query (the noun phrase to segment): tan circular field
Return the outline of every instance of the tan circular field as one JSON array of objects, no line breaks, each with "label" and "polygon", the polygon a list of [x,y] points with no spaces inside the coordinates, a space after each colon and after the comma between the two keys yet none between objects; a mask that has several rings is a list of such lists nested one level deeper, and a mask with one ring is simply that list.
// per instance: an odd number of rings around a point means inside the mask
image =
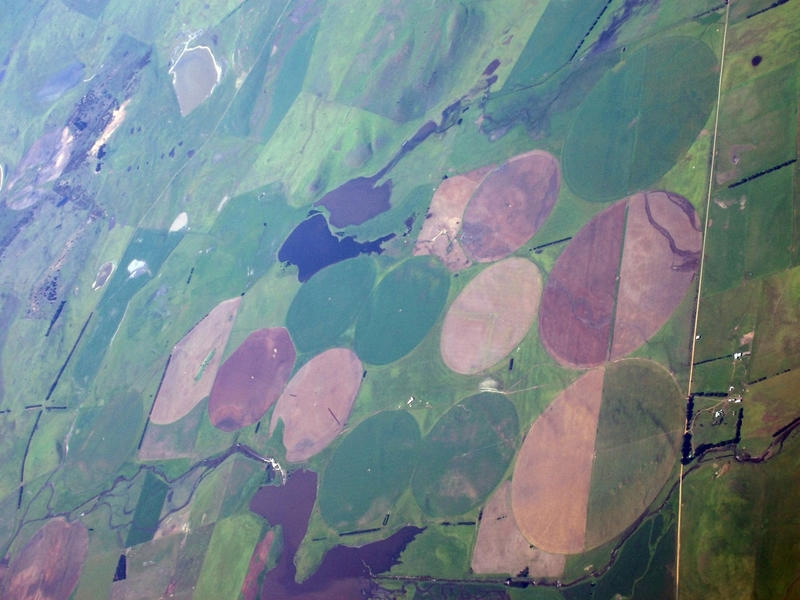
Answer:
[{"label": "tan circular field", "polygon": [[674,470],[680,451],[685,415],[685,398],[672,373],[659,364],[649,360],[635,358],[616,361],[587,372],[557,397],[532,426],[519,453],[512,478],[512,509],[520,530],[529,542],[546,551],[561,554],[575,554],[597,547],[615,538],[639,518],[658,495]]},{"label": "tan circular field", "polygon": [[604,369],[600,368],[588,372],[561,393],[534,423],[526,437],[517,459],[512,480],[512,507],[519,529],[532,544],[549,552],[561,554],[578,553],[584,551],[587,514],[596,432],[602,397]]},{"label": "tan circular field", "polygon": [[519,530],[512,511],[511,500],[511,481],[503,482],[487,503],[483,510],[476,541],[471,560],[471,568],[476,573],[483,574],[504,573],[515,575],[527,568],[531,577],[558,577],[562,575],[566,561],[566,555],[549,553],[532,546]]},{"label": "tan circular field", "polygon": [[310,360],[293,377],[278,400],[271,418],[270,433],[274,431],[280,419],[284,422],[283,443],[286,449],[287,460],[291,462],[302,462],[324,449],[342,430],[345,426],[362,381],[363,366],[355,353],[345,348],[334,348],[320,354]]},{"label": "tan circular field", "polygon": [[541,275],[536,265],[524,258],[512,257],[486,268],[471,281],[467,285],[451,305],[444,319],[441,336],[441,354],[445,364],[455,372],[463,374],[474,374],[493,366],[515,348],[524,338],[535,319],[542,289]]},{"label": "tan circular field", "polygon": [[188,332],[174,348],[149,419],[158,426],[172,423],[187,415],[198,403],[210,393],[242,298],[236,297],[220,303]]},{"label": "tan circular field", "polygon": [[685,296],[697,273],[702,241],[701,227],[696,213],[689,201],[679,195],[661,191],[637,193],[612,205],[597,215],[582,228],[559,257],[549,275],[542,298],[539,325],[542,342],[552,356],[565,366],[581,368],[590,367],[623,357],[643,344],[665,324]]},{"label": "tan circular field", "polygon": [[293,370],[296,355],[293,343],[287,330],[283,327],[257,330],[249,335],[220,368],[211,390],[208,408],[211,423],[216,427],[225,431],[233,431],[252,424],[259,420],[279,397]]},{"label": "tan circular field", "polygon": [[72,594],[77,584],[87,555],[88,543],[88,532],[85,526],[79,522],[70,523],[61,517],[50,520],[38,530],[12,562],[0,586],[0,597],[7,599],[67,600]]},{"label": "tan circular field", "polygon": [[509,256],[527,242],[540,228],[551,212],[560,191],[561,175],[558,160],[546,151],[535,150],[514,157],[488,174],[479,185],[465,209],[461,229],[461,243],[468,256],[478,262],[492,262]]}]

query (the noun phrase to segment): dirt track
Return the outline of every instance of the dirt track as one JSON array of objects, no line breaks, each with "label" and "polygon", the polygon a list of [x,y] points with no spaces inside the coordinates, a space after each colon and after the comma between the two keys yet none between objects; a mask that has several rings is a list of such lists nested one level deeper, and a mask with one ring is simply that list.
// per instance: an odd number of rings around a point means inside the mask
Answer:
[{"label": "dirt track", "polygon": [[519,530],[513,515],[511,504],[511,483],[507,481],[502,484],[484,507],[470,566],[475,573],[483,574],[504,573],[515,575],[528,567],[530,577],[559,577],[563,572],[566,561],[566,555],[548,553],[531,546]]},{"label": "dirt track", "polygon": [[512,503],[513,513],[520,530],[529,542],[545,551],[560,554],[574,554],[584,550],[589,494],[594,456],[595,438],[602,397],[604,369],[600,368],[588,372],[560,394],[533,424],[518,455],[512,479]]},{"label": "dirt track", "polygon": [[38,530],[12,562],[0,587],[0,597],[7,599],[66,600],[70,598],[79,579],[88,550],[88,533],[86,527],[80,522],[69,523],[61,517],[50,520]]},{"label": "dirt track", "polygon": [[159,425],[170,424],[187,415],[195,405],[209,394],[216,375],[241,301],[239,296],[220,303],[176,344],[150,416],[152,422]]},{"label": "dirt track", "polygon": [[441,352],[443,360],[453,371],[463,374],[474,374],[494,365],[515,348],[526,335],[536,315],[542,288],[541,277],[537,267],[527,259],[512,257],[487,268],[477,275],[464,289],[452,304],[444,319],[441,337]]},{"label": "dirt track", "polygon": [[291,462],[302,462],[324,449],[342,430],[345,426],[362,381],[363,365],[353,351],[343,348],[333,348],[315,357],[301,368],[290,381],[279,399],[273,412],[270,425],[271,434],[281,419],[284,423],[283,442],[286,449],[287,460]]},{"label": "dirt track", "polygon": [[550,214],[560,191],[561,174],[557,158],[539,149],[514,157],[488,174],[475,191],[464,212],[461,237],[461,243],[468,256],[479,262],[491,262],[504,258],[517,250],[535,234]]},{"label": "dirt track", "polygon": [[295,360],[295,350],[288,332],[285,328],[273,328],[256,330],[239,346],[220,368],[211,391],[209,403],[209,417],[214,426],[225,431],[232,431],[252,424],[259,420],[280,395],[293,369]]}]

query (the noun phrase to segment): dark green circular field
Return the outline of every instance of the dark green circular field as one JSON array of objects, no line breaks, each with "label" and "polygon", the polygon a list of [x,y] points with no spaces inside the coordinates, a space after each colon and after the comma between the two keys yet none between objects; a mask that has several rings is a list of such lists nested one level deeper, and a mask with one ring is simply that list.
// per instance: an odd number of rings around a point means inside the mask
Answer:
[{"label": "dark green circular field", "polygon": [[640,516],[662,489],[678,459],[685,417],[685,399],[674,378],[665,368],[654,362],[642,359],[626,359],[607,365],[603,383],[602,402],[598,421],[586,526],[586,548],[592,548],[612,539]]},{"label": "dark green circular field", "polygon": [[517,413],[512,403],[500,393],[482,393],[463,400],[442,416],[422,442],[420,449],[420,457],[412,479],[412,490],[419,505],[427,514],[437,517],[459,515],[479,505],[495,488],[502,478],[515,451],[519,426]]},{"label": "dark green circular field", "polygon": [[697,137],[709,116],[716,93],[718,59],[709,46],[696,39],[675,37],[656,41],[631,54],[620,67],[607,73],[588,95],[580,108],[567,138],[562,157],[566,182],[574,192],[587,200],[604,201],[621,197],[631,192],[640,190],[659,180],[676,162]]},{"label": "dark green circular field", "polygon": [[450,283],[449,272],[433,257],[415,257],[404,262],[387,274],[380,282],[369,298],[357,322],[355,336],[355,351],[364,362],[378,365],[390,363],[404,356],[419,344],[439,317],[447,297]]},{"label": "dark green circular field", "polygon": [[369,257],[360,257],[334,264],[318,272],[302,285],[289,308],[286,323],[296,347],[302,352],[311,352],[316,353],[338,345],[340,337],[352,324],[373,287],[375,276],[375,264]]},{"label": "dark green circular field", "polygon": [[319,492],[319,505],[322,516],[331,526],[340,529],[353,529],[374,526],[381,521],[386,513],[406,488],[417,458],[420,434],[416,420],[406,411],[387,411],[378,413],[359,424],[340,444],[333,453],[321,480]]}]

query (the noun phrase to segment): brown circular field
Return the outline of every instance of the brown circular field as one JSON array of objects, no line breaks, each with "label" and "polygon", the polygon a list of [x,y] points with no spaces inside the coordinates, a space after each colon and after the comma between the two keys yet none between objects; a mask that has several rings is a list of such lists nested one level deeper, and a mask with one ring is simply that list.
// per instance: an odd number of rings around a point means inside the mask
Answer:
[{"label": "brown circular field", "polygon": [[588,372],[560,394],[533,424],[517,457],[512,482],[512,508],[520,531],[535,546],[549,552],[561,554],[579,553],[584,550],[587,513],[596,431],[602,398],[604,369],[600,368]]},{"label": "brown circular field", "polygon": [[653,361],[641,359],[624,359],[589,371],[559,395],[531,427],[517,458],[512,481],[512,510],[520,531],[530,543],[545,551],[562,554],[582,553],[614,539],[635,521],[655,499],[673,472],[680,451],[685,413],[685,398],[671,373]]},{"label": "brown circular field", "polygon": [[511,257],[487,268],[470,281],[451,306],[444,319],[441,337],[441,354],[445,364],[457,373],[466,374],[477,373],[494,365],[515,348],[526,335],[536,315],[542,288],[541,276],[536,265],[524,258]]},{"label": "brown circular field", "polygon": [[0,597],[8,599],[66,600],[72,595],[80,576],[87,553],[88,545],[88,533],[86,527],[80,522],[70,523],[59,517],[49,521],[35,533],[11,564],[0,586]]},{"label": "brown circular field", "polygon": [[159,425],[170,424],[184,417],[204,398],[210,394],[241,300],[239,296],[220,303],[188,332],[174,348],[150,416],[152,422]]},{"label": "brown circular field", "polygon": [[515,575],[527,568],[530,577],[558,577],[562,575],[566,561],[566,555],[549,553],[532,546],[519,530],[512,511],[511,500],[511,482],[505,481],[497,490],[484,507],[471,560],[471,569],[478,574],[505,573]]},{"label": "brown circular field", "polygon": [[558,159],[539,149],[514,157],[488,174],[477,188],[465,210],[461,230],[461,244],[469,257],[478,262],[489,262],[501,259],[513,253],[529,240],[542,225],[549,215],[559,195],[561,176]]},{"label": "brown circular field", "polygon": [[286,449],[287,460],[291,462],[302,462],[324,449],[344,428],[361,384],[363,371],[362,364],[354,352],[345,348],[334,348],[317,355],[302,367],[289,382],[277,403],[271,419],[270,430],[272,434],[280,419],[284,422],[283,443]]},{"label": "brown circular field", "polygon": [[595,366],[624,356],[643,344],[664,325],[685,295],[697,272],[702,241],[699,220],[691,204],[683,197],[665,191],[637,193],[616,203],[597,215],[575,236],[552,269],[542,297],[539,323],[541,338],[548,351],[563,365],[580,368]]},{"label": "brown circular field", "polygon": [[280,395],[293,369],[296,355],[290,335],[285,328],[259,329],[250,334],[219,369],[211,391],[208,409],[211,422],[214,426],[225,431],[232,431],[252,424],[259,420]]},{"label": "brown circular field", "polygon": [[435,255],[452,271],[459,271],[469,266],[471,262],[456,239],[461,227],[462,218],[467,205],[474,192],[493,167],[487,166],[467,173],[453,176],[443,181],[435,191],[426,217],[414,248],[414,255]]}]

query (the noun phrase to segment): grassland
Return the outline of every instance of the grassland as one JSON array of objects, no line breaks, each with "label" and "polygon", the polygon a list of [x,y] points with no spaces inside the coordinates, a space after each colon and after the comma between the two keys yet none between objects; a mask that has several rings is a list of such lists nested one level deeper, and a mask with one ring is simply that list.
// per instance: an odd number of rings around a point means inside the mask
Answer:
[{"label": "grassland", "polygon": [[513,404],[502,395],[494,393],[482,393],[464,400],[449,410],[423,439],[420,448],[418,462],[412,478],[412,490],[422,510],[429,515],[437,517],[460,515],[483,503],[505,474],[515,449],[519,432],[518,420]]},{"label": "grassland", "polygon": [[422,339],[438,319],[447,298],[450,282],[447,272],[436,259],[426,257],[415,257],[404,262],[383,277],[368,299],[356,325],[354,345],[357,353],[364,362],[372,364],[387,364],[395,361],[411,351]]},{"label": "grassland", "polygon": [[218,522],[215,526],[201,570],[194,597],[212,599],[237,597],[248,569],[251,554],[261,536],[264,522],[256,516],[246,513],[233,516]]},{"label": "grassland", "polygon": [[359,424],[336,448],[324,473],[319,487],[319,505],[322,516],[331,525],[342,530],[374,527],[376,522],[380,522],[408,484],[417,456],[419,440],[419,430],[415,421],[408,413],[400,411],[381,412]]}]

